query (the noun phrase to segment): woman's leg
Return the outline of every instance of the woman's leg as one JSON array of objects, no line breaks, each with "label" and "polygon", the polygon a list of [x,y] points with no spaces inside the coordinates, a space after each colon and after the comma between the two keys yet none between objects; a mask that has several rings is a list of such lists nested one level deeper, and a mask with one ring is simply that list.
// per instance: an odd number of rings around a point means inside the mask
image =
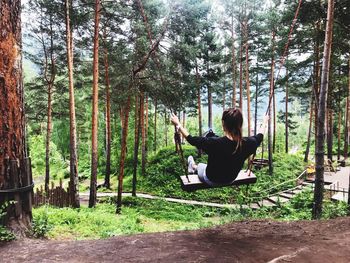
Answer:
[{"label": "woman's leg", "polygon": [[197,167],[198,167],[195,162],[193,156],[189,156],[188,159],[188,172],[189,174],[193,174],[197,171]]}]

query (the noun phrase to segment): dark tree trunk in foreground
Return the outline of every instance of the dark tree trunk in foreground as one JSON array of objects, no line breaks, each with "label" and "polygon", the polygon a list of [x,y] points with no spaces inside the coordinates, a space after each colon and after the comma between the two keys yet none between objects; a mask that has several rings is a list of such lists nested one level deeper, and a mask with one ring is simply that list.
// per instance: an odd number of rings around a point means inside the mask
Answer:
[{"label": "dark tree trunk in foreground", "polygon": [[[110,189],[110,185],[111,163],[111,106],[110,87],[109,70],[108,51],[106,46],[104,49],[104,56],[105,78],[106,100],[106,132],[106,167],[104,185],[106,188]],[[104,33],[104,41],[106,42],[107,40],[106,33]]]},{"label": "dark tree trunk in foreground", "polygon": [[95,0],[95,10],[94,27],[95,25],[94,32],[94,38],[93,61],[93,90],[92,99],[93,97],[92,106],[92,139],[91,173],[90,191],[89,206],[90,208],[96,206],[97,190],[97,179],[98,157],[98,86],[99,68],[98,61],[99,39],[99,29],[100,13],[101,5],[100,0]]},{"label": "dark tree trunk in foreground", "polygon": [[330,61],[332,42],[334,7],[334,0],[329,0],[328,3],[327,18],[323,57],[322,68],[321,80],[321,84],[319,94],[318,108],[317,123],[317,136],[315,153],[316,157],[316,174],[315,178],[314,201],[312,215],[312,219],[320,219],[322,214],[322,208],[324,185],[324,148],[325,120],[325,113],[326,107],[329,77]]},{"label": "dark tree trunk in foreground", "polygon": [[[25,131],[24,98],[22,78],[21,37],[21,1],[17,0],[10,1],[4,0],[0,0],[0,26],[1,30],[0,39],[0,150],[0,189],[2,190],[28,186],[32,183],[30,161],[27,157],[26,150]],[[22,193],[16,193],[0,194],[0,207],[7,201],[14,200],[17,202],[9,207],[8,207],[6,216],[0,221],[0,224],[8,225],[19,234],[25,234],[30,224],[32,216],[32,206],[31,199],[33,191],[29,189],[30,190]]]},{"label": "dark tree trunk in foreground", "polygon": [[80,204],[78,188],[78,172],[77,149],[76,122],[75,105],[74,87],[73,72],[73,54],[72,37],[72,33],[70,25],[70,0],[65,0],[66,22],[66,33],[67,55],[68,66],[69,88],[69,98],[70,120],[70,198],[72,206],[76,208],[80,208]]}]

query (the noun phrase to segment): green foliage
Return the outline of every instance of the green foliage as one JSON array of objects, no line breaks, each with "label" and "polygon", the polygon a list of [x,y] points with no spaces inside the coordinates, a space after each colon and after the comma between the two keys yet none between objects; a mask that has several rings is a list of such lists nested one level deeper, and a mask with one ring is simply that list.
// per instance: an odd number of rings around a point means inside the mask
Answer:
[{"label": "green foliage", "polygon": [[43,209],[38,212],[33,214],[32,228],[31,231],[32,235],[37,238],[42,238],[47,237],[48,232],[52,229],[52,225],[49,222],[49,218],[48,213],[46,209],[48,209],[46,207],[42,207]]},{"label": "green foliage", "polygon": [[15,235],[4,226],[1,223],[2,218],[6,215],[6,211],[7,207],[11,204],[13,204],[13,202],[7,202],[0,206],[0,242],[6,242],[14,240],[16,238]]}]

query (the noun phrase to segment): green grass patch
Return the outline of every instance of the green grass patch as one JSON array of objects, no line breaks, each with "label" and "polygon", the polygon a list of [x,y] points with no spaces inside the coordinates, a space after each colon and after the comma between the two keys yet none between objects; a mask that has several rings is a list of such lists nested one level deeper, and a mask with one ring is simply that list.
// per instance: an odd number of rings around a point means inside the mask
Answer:
[{"label": "green grass patch", "polygon": [[92,209],[85,207],[79,209],[46,207],[47,206],[40,207],[33,210],[34,222],[37,228],[41,229],[39,222],[44,218],[48,218],[43,227],[48,229],[46,236],[52,239],[93,239],[106,238],[114,236],[140,233],[170,231],[180,230],[197,229],[202,227],[206,227],[221,223],[218,210],[212,208],[200,207],[170,203],[162,200],[149,200],[127,197],[123,199],[124,203],[121,215],[115,214],[115,205],[107,203],[101,203]]}]

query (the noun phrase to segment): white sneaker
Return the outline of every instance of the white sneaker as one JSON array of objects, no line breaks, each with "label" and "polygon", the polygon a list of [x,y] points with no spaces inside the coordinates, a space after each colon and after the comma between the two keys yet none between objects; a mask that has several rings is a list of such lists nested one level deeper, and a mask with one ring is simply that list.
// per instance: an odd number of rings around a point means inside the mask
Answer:
[{"label": "white sneaker", "polygon": [[193,167],[194,163],[195,165],[194,158],[191,156],[189,156],[188,159],[188,172],[189,174],[193,174],[195,173],[195,169]]}]

